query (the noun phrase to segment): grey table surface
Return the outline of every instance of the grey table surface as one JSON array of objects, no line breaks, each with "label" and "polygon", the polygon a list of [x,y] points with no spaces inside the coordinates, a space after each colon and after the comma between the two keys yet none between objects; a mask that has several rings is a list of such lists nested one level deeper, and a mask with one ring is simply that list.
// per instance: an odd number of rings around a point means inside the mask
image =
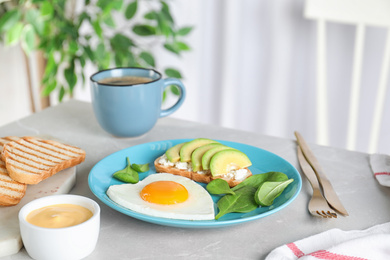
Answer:
[{"label": "grey table surface", "polygon": [[[144,143],[169,139],[203,137],[238,142],[258,147],[274,153],[288,161],[301,172],[297,159],[295,137],[291,132],[291,139],[285,139],[170,118],[162,118],[150,132],[138,138],[116,138],[103,131],[99,126],[93,114],[91,104],[79,101],[69,101],[4,126],[0,128],[0,136],[16,135],[18,136],[44,134],[48,134],[84,149],[87,155],[85,162],[77,167],[77,183],[70,193],[90,197],[101,205],[101,228],[98,243],[95,250],[87,259],[240,259],[264,259],[271,250],[286,243],[293,242],[326,230],[337,228],[345,230],[363,229],[390,221],[390,188],[381,187],[374,178],[370,167],[368,154],[309,144],[328,176],[350,216],[333,219],[321,219],[313,217],[308,213],[307,206],[312,191],[308,182],[302,174],[303,186],[296,200],[282,210],[263,218],[233,226],[207,229],[191,229],[162,226],[137,220],[114,210],[99,201],[90,190],[88,184],[88,175],[93,166],[102,159],[115,152],[128,147]],[[18,254],[2,258],[8,260],[31,259],[23,248]]]}]

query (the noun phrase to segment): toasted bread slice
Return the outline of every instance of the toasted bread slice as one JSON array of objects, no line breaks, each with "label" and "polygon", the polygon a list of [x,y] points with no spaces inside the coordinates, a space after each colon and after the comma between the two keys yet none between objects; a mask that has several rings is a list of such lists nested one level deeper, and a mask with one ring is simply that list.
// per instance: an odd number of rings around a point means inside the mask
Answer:
[{"label": "toasted bread slice", "polygon": [[0,160],[0,206],[12,206],[18,204],[20,201],[24,196],[26,192],[27,185],[16,181],[10,178],[6,169],[5,164],[4,162]]},{"label": "toasted bread slice", "polygon": [[76,165],[84,161],[86,152],[79,148],[51,140],[46,140],[35,137],[23,137],[16,141],[6,143],[2,152],[2,158],[6,165],[9,175],[12,179],[22,183],[31,184],[36,184],[62,170]]},{"label": "toasted bread slice", "polygon": [[[233,177],[225,176],[219,176],[215,177],[211,174],[210,170],[194,172],[192,171],[188,171],[184,169],[179,169],[173,166],[166,166],[162,164],[158,163],[161,158],[162,157],[158,157],[154,162],[154,167],[155,165],[156,172],[163,173],[168,173],[181,176],[186,177],[193,180],[197,182],[206,183],[208,183],[215,179],[219,178],[223,179],[227,181],[230,187],[233,187],[237,185],[243,181],[243,179],[239,180],[237,180]],[[252,175],[251,171],[247,168],[244,168],[247,170],[247,174],[245,178],[245,179],[251,176]]]},{"label": "toasted bread slice", "polygon": [[16,141],[20,139],[20,137],[14,136],[10,136],[6,137],[0,138],[0,157],[1,159],[1,154],[3,150],[4,145],[12,141]]}]

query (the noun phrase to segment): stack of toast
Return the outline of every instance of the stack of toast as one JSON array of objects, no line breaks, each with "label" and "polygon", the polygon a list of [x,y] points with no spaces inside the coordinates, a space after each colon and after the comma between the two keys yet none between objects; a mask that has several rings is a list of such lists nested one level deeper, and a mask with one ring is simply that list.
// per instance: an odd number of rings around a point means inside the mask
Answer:
[{"label": "stack of toast", "polygon": [[0,138],[0,206],[12,206],[18,204],[25,194],[27,188],[27,184],[36,184],[46,179],[60,171],[74,166],[81,163],[85,160],[85,151],[79,148],[56,141],[43,139],[36,137],[13,137]]}]

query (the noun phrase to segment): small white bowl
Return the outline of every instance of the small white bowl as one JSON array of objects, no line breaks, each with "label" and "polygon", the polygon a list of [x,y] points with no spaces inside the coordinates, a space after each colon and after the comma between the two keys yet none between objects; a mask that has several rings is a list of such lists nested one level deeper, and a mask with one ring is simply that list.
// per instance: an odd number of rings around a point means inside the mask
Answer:
[{"label": "small white bowl", "polygon": [[[96,202],[88,198],[76,195],[52,195],[34,200],[22,207],[19,213],[19,219],[21,235],[24,246],[31,257],[35,259],[50,260],[54,259],[61,260],[81,259],[89,255],[95,248],[98,238],[100,227],[100,207]],[[34,225],[26,221],[27,215],[32,211],[47,206],[56,204],[73,204],[82,206],[92,211],[93,215],[90,219],[80,224],[74,226],[62,228],[45,228]]]}]

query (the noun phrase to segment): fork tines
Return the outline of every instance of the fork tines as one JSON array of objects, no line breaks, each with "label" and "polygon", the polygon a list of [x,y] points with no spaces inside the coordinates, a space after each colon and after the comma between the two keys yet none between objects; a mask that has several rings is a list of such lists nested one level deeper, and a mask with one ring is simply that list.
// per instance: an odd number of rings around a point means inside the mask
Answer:
[{"label": "fork tines", "polygon": [[316,212],[320,217],[327,218],[337,218],[337,214],[335,213],[333,213],[329,211],[325,212],[326,211],[316,211]]}]

